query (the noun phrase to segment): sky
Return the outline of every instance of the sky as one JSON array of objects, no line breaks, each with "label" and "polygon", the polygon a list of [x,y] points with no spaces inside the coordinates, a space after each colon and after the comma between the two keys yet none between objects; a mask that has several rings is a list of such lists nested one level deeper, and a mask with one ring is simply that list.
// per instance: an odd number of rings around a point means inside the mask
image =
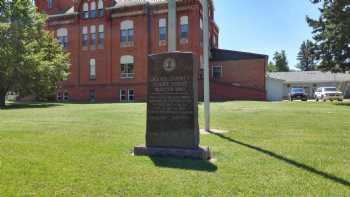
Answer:
[{"label": "sky", "polygon": [[302,42],[307,39],[312,39],[312,29],[306,24],[306,15],[316,19],[320,15],[317,7],[308,0],[214,0],[215,10],[215,20],[219,28],[219,47],[225,49],[244,51],[269,55],[269,60],[272,60],[275,51],[285,50],[287,54],[289,65],[292,69],[298,62],[296,57]]}]

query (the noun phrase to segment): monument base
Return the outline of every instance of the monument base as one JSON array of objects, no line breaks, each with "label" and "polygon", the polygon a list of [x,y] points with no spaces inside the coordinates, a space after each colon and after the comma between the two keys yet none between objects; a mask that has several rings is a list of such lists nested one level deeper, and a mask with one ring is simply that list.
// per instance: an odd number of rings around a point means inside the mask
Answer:
[{"label": "monument base", "polygon": [[196,149],[189,149],[169,148],[148,147],[144,145],[134,146],[134,155],[139,156],[159,156],[168,157],[166,156],[172,157],[187,158],[203,160],[209,160],[211,157],[210,151],[208,147],[199,147]]}]

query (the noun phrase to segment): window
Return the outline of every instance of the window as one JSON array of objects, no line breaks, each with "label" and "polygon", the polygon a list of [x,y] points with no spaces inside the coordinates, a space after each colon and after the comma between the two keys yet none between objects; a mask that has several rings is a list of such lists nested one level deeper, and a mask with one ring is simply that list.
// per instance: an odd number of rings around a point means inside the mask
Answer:
[{"label": "window", "polygon": [[90,15],[89,13],[90,17],[89,15],[90,18],[95,18],[96,16],[96,2],[94,1],[93,0],[90,4]]},{"label": "window", "polygon": [[187,43],[188,41],[188,35],[189,29],[188,20],[188,16],[182,16],[180,20],[180,34],[181,42],[183,43]]},{"label": "window", "polygon": [[87,48],[88,36],[88,27],[86,26],[85,25],[82,29],[82,46],[83,48]]},{"label": "window", "polygon": [[96,91],[94,89],[90,89],[92,90],[89,90],[89,101],[92,102],[96,102]]},{"label": "window", "polygon": [[120,101],[123,102],[127,101],[126,90],[122,89],[120,91]]},{"label": "window", "polygon": [[167,35],[167,25],[166,20],[165,18],[161,18],[159,21],[159,45],[162,46],[166,45]]},{"label": "window", "polygon": [[101,48],[105,47],[104,46],[104,25],[99,25],[99,33],[98,46]]},{"label": "window", "polygon": [[133,56],[125,55],[127,56],[122,56],[120,60],[121,70],[120,78],[125,79],[130,79],[134,78],[134,58]]},{"label": "window", "polygon": [[96,80],[96,63],[95,59],[90,59],[89,70],[89,79],[92,80]]},{"label": "window", "polygon": [[62,99],[62,92],[57,92],[57,101],[61,101]]},{"label": "window", "polygon": [[48,8],[51,9],[53,8],[53,0],[48,0]]},{"label": "window", "polygon": [[93,50],[96,46],[96,26],[92,25],[94,26],[90,26],[90,46]]},{"label": "window", "polygon": [[133,46],[133,38],[134,30],[133,21],[129,20],[128,20],[121,22],[120,39],[121,47],[129,47]]},{"label": "window", "polygon": [[98,16],[101,17],[104,15],[104,10],[103,7],[104,9],[103,0],[99,0],[98,3]]},{"label": "window", "polygon": [[88,19],[89,17],[89,10],[88,12],[89,8],[88,3],[85,2],[83,5],[83,17],[84,19]]},{"label": "window", "polygon": [[222,76],[223,75],[222,66],[213,66],[212,71],[212,76],[214,80],[216,79],[220,79]]},{"label": "window", "polygon": [[69,99],[69,95],[68,91],[64,91],[63,98],[64,101],[68,101]]},{"label": "window", "polygon": [[129,103],[130,101],[134,101],[134,90],[133,89],[129,89],[128,92],[128,99]]},{"label": "window", "polygon": [[135,100],[135,91],[132,89],[120,89],[120,101],[123,102],[131,102]]},{"label": "window", "polygon": [[59,42],[62,46],[62,47],[66,49],[67,47],[68,49],[68,32],[66,28],[61,28],[57,30],[57,37]]}]

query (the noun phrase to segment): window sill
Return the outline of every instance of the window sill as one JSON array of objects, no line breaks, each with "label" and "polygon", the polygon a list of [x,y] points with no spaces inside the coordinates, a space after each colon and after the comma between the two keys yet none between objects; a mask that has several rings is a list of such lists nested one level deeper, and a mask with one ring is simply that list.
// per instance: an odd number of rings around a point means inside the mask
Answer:
[{"label": "window sill", "polygon": [[121,74],[120,79],[127,80],[131,80],[135,78],[134,75],[135,74]]},{"label": "window sill", "polygon": [[123,48],[127,48],[134,47],[134,42],[122,42],[121,44],[120,42],[120,47]]},{"label": "window sill", "polygon": [[167,46],[167,41],[159,41],[159,45],[160,47],[165,46]]},{"label": "window sill", "polygon": [[180,44],[188,44],[189,40],[187,39],[180,39]]}]

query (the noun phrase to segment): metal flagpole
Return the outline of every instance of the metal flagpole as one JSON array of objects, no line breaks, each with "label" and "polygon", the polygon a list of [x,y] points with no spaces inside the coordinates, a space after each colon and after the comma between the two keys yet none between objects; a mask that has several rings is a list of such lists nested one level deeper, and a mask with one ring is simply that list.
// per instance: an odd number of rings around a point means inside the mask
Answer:
[{"label": "metal flagpole", "polygon": [[203,54],[204,62],[203,60],[204,66],[204,102],[205,122],[205,131],[209,132],[210,130],[210,94],[209,73],[209,15],[208,0],[202,0],[203,18]]},{"label": "metal flagpole", "polygon": [[176,13],[176,0],[168,0],[168,52],[172,52],[176,51],[176,39],[177,35],[176,34],[177,30]]}]

